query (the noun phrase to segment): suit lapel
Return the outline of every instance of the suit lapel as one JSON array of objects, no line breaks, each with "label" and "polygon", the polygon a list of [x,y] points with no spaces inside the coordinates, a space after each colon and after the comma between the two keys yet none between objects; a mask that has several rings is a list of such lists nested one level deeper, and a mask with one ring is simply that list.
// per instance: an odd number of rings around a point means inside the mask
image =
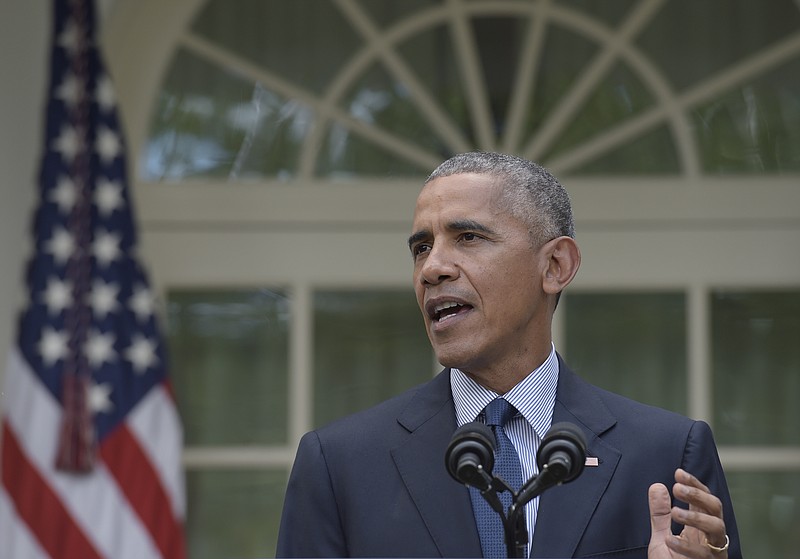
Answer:
[{"label": "suit lapel", "polygon": [[392,450],[392,455],[403,481],[442,557],[479,557],[481,553],[480,543],[471,506],[468,490],[450,477],[445,468],[444,452],[456,428],[455,416],[450,388],[448,371],[446,370],[421,389],[398,418],[398,422],[410,432],[406,442]]},{"label": "suit lapel", "polygon": [[569,557],[573,556],[593,514],[614,473],[620,458],[620,452],[603,441],[599,436],[617,423],[614,417],[597,395],[592,387],[581,380],[560,360],[559,383],[552,422],[569,421],[582,428],[587,438],[587,455],[598,458],[598,466],[585,468],[580,477],[571,482],[546,491],[540,498],[531,557]]}]

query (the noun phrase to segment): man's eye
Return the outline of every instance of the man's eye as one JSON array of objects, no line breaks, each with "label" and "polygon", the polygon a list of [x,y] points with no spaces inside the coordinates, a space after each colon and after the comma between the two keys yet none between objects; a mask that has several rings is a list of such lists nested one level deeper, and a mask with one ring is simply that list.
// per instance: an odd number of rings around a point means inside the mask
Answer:
[{"label": "man's eye", "polygon": [[415,257],[419,256],[419,255],[429,251],[430,250],[430,246],[426,244],[419,244],[412,247],[412,256]]},{"label": "man's eye", "polygon": [[466,241],[470,241],[474,240],[478,238],[476,234],[467,232],[462,234],[462,239]]}]

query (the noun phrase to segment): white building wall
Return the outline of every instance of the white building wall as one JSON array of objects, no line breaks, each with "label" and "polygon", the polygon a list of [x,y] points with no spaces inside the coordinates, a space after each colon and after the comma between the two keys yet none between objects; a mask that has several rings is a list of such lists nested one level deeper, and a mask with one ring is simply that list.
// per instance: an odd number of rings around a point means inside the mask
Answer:
[{"label": "white building wall", "polygon": [[3,84],[0,90],[0,194],[0,280],[0,379],[4,378],[9,346],[15,341],[17,315],[24,302],[24,268],[32,247],[30,235],[33,203],[35,199],[43,121],[43,106],[47,76],[48,52],[48,36],[50,28],[50,1],[36,0],[31,2],[0,2],[0,74]]}]

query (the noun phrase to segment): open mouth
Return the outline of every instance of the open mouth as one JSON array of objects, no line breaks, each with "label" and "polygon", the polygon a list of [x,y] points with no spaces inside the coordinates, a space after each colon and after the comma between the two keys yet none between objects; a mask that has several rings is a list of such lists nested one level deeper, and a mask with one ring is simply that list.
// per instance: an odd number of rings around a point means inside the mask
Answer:
[{"label": "open mouth", "polygon": [[451,301],[437,304],[433,309],[431,316],[432,320],[441,323],[455,316],[466,312],[472,308],[471,306]]}]

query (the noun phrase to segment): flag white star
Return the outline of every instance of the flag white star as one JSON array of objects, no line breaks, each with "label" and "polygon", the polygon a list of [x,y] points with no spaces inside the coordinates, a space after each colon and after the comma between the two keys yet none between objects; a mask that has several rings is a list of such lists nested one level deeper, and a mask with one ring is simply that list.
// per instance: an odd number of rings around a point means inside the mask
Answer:
[{"label": "flag white star", "polygon": [[131,345],[125,350],[125,358],[132,363],[135,373],[142,374],[149,368],[157,363],[158,359],[155,352],[156,348],[156,344],[152,341],[137,333],[133,338]]},{"label": "flag white star", "polygon": [[45,252],[52,254],[57,264],[61,265],[65,264],[76,250],[75,242],[72,236],[67,230],[62,227],[57,227],[53,232],[52,237],[44,243],[44,248]]},{"label": "flag white star", "polygon": [[115,337],[112,332],[103,333],[93,328],[89,333],[87,340],[84,346],[84,351],[91,367],[96,368],[100,367],[103,363],[112,361],[115,357],[114,348]]},{"label": "flag white star", "polygon": [[71,305],[73,301],[72,296],[72,286],[70,282],[64,281],[56,276],[48,278],[47,286],[43,293],[43,298],[50,314],[58,316],[63,310]]},{"label": "flag white star", "polygon": [[95,235],[95,239],[93,242],[93,252],[99,264],[103,266],[107,266],[121,255],[120,244],[121,240],[119,235],[98,229]]},{"label": "flag white star", "polygon": [[61,212],[67,214],[71,211],[75,204],[77,196],[77,189],[75,183],[66,175],[61,175],[56,186],[51,191],[48,199],[58,205]]},{"label": "flag white star", "polygon": [[59,136],[54,140],[53,149],[57,152],[61,154],[64,161],[71,164],[74,160],[81,148],[81,141],[77,131],[73,126],[62,126]]},{"label": "flag white star", "polygon": [[122,207],[124,203],[122,195],[123,187],[119,181],[111,181],[104,178],[98,179],[96,191],[94,196],[94,200],[102,217],[107,217],[113,213],[113,211]]},{"label": "flag white star", "polygon": [[132,296],[129,300],[129,307],[135,314],[138,320],[145,322],[153,315],[155,306],[155,298],[153,294],[145,285],[139,284],[134,288],[134,292]]},{"label": "flag white star", "polygon": [[107,74],[104,74],[98,78],[95,95],[95,99],[103,112],[108,113],[115,107],[116,97],[112,82]]},{"label": "flag white star", "polygon": [[38,350],[46,366],[51,366],[68,354],[68,334],[63,331],[57,331],[51,327],[47,326],[44,330],[41,338],[38,344]]},{"label": "flag white star", "polygon": [[114,406],[110,398],[112,388],[110,383],[92,383],[88,390],[88,397],[89,409],[94,412],[99,412],[106,413],[113,410]]},{"label": "flag white star", "polygon": [[80,99],[83,88],[82,83],[74,73],[68,71],[65,75],[63,80],[56,90],[55,93],[55,97],[62,100],[68,107],[75,107]]},{"label": "flag white star", "polygon": [[119,306],[117,299],[119,291],[119,285],[112,283],[107,283],[102,280],[94,280],[91,292],[89,296],[89,302],[94,312],[95,316],[102,320],[106,317],[108,313],[115,311]]},{"label": "flag white star", "polygon": [[58,44],[72,55],[77,52],[80,42],[80,30],[73,20],[68,21],[58,39]]},{"label": "flag white star", "polygon": [[120,139],[118,134],[109,128],[104,126],[100,126],[97,133],[96,143],[95,148],[104,164],[109,164],[113,162],[115,158],[120,155],[122,147]]}]

